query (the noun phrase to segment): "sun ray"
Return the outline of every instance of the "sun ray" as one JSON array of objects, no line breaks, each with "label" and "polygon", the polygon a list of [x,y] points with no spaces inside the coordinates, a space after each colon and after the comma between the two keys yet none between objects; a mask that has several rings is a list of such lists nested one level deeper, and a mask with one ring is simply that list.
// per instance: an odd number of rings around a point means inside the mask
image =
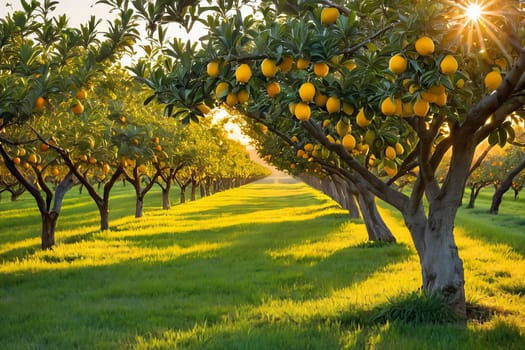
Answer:
[{"label": "sun ray", "polygon": [[507,59],[511,60],[511,56],[502,41],[505,36],[501,34],[501,28],[494,24],[496,20],[504,18],[506,15],[505,10],[501,5],[498,0],[468,0],[463,2],[451,1],[449,3],[460,10],[460,14],[455,17],[453,22],[456,27],[458,37],[463,37],[464,41],[467,46],[467,52],[470,52],[474,48],[482,52],[486,50],[487,39],[491,41],[502,51],[502,53]]}]

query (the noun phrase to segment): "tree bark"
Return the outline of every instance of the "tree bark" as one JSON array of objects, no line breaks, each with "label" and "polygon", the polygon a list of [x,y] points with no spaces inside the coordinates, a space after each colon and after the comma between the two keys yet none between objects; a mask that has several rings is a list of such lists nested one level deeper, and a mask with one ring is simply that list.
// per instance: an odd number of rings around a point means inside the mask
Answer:
[{"label": "tree bark", "polygon": [[100,221],[100,229],[101,231],[105,231],[109,229],[109,214],[108,203],[103,202],[99,204],[101,205],[97,205],[99,211]]},{"label": "tree bark", "polygon": [[391,231],[387,226],[378,211],[374,195],[369,192],[359,191],[357,195],[359,206],[367,231],[369,240],[372,241],[395,242],[396,240]]},{"label": "tree bark", "polygon": [[143,212],[144,200],[143,196],[140,196],[136,198],[135,213],[135,218],[139,218],[143,216]]},{"label": "tree bark", "polygon": [[50,212],[41,212],[41,219],[42,223],[41,232],[41,246],[42,250],[51,249],[55,244],[55,235],[56,225],[59,215],[52,211]]},{"label": "tree bark", "polygon": [[466,315],[466,306],[464,286],[464,272],[462,260],[459,256],[453,233],[455,219],[457,211],[457,206],[453,205],[447,205],[443,203],[435,203],[429,212],[429,216],[425,230],[425,236],[424,245],[429,248],[424,250],[421,262],[422,268],[423,288],[428,294],[439,293],[443,295],[450,308],[460,315]]},{"label": "tree bark", "polygon": [[169,196],[170,191],[169,188],[162,188],[162,200],[163,210],[167,210],[170,209],[171,205],[170,201]]},{"label": "tree bark", "polygon": [[525,155],[518,165],[508,173],[504,180],[500,184],[494,193],[491,205],[489,212],[491,214],[498,214],[503,195],[506,193],[511,186],[514,178],[517,175],[525,168]]},{"label": "tree bark", "polygon": [[196,182],[192,181],[191,190],[191,195],[190,199],[191,201],[195,201],[196,199],[196,187],[198,186]]},{"label": "tree bark", "polygon": [[477,183],[470,186],[471,190],[470,198],[469,199],[469,203],[466,208],[469,209],[471,209],[475,207],[475,202],[482,188],[486,187],[489,183]]}]

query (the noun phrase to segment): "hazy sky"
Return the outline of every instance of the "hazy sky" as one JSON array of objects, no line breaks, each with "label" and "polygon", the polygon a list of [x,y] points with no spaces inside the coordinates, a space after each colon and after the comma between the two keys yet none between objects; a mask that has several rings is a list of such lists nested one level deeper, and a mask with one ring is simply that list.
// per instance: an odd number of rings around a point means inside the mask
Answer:
[{"label": "hazy sky", "polygon": [[[111,18],[111,14],[109,12],[109,7],[101,4],[95,5],[96,0],[61,0],[57,6],[55,14],[66,14],[70,20],[70,25],[74,27],[81,23],[86,23],[91,15],[106,19]],[[0,0],[0,13],[3,17],[6,13],[15,11],[16,10],[23,10],[19,0]]]}]

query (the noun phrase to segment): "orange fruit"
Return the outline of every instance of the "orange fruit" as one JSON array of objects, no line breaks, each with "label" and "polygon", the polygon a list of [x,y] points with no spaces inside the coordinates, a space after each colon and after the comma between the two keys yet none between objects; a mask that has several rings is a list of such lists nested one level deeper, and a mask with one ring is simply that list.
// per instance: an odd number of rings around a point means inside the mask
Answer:
[{"label": "orange fruit", "polygon": [[342,118],[338,120],[338,121],[336,124],[336,132],[338,136],[343,137],[351,131],[351,127],[349,123],[347,122]]},{"label": "orange fruit", "polygon": [[334,24],[337,20],[340,14],[338,9],[334,7],[326,7],[322,9],[321,14],[321,23],[325,25],[329,25]]},{"label": "orange fruit", "polygon": [[345,114],[349,116],[353,114],[354,112],[354,107],[351,105],[347,103],[343,102],[343,104],[342,109]]},{"label": "orange fruit", "polygon": [[396,159],[397,153],[394,147],[391,146],[387,146],[385,150],[385,157],[390,160]]},{"label": "orange fruit", "polygon": [[424,117],[428,114],[429,108],[429,102],[424,99],[418,99],[414,104],[413,108],[414,114],[420,117]]},{"label": "orange fruit", "polygon": [[109,174],[110,168],[109,164],[105,163],[102,167],[103,172],[107,174],[108,172]]},{"label": "orange fruit", "polygon": [[389,67],[390,71],[397,75],[401,74],[406,71],[407,67],[407,61],[401,54],[397,54],[393,56],[392,56],[389,61]]},{"label": "orange fruit", "polygon": [[435,46],[433,41],[430,37],[426,36],[423,36],[416,40],[415,44],[415,48],[419,55],[423,56],[427,56],[431,55],[434,51],[435,50]]},{"label": "orange fruit", "polygon": [[261,66],[261,71],[264,76],[268,78],[271,78],[275,76],[278,70],[278,68],[274,60],[269,58],[266,58],[262,61]]},{"label": "orange fruit", "polygon": [[218,76],[220,71],[219,68],[219,61],[217,60],[213,60],[207,64],[207,74],[212,77],[216,77]]},{"label": "orange fruit", "polygon": [[313,144],[309,143],[308,143],[304,145],[304,150],[308,152],[309,152],[313,151],[314,148]]},{"label": "orange fruit", "polygon": [[281,62],[278,66],[283,73],[287,73],[288,72],[292,69],[294,61],[292,57],[288,56],[283,56]]},{"label": "orange fruit", "polygon": [[398,168],[397,170],[397,165],[395,162],[391,162],[391,164],[385,164],[384,169],[386,173],[389,177],[393,177],[397,174]]},{"label": "orange fruit", "polygon": [[278,94],[279,94],[281,90],[278,82],[270,82],[266,87],[269,97],[273,98]]},{"label": "orange fruit", "polygon": [[217,84],[215,91],[216,98],[221,98],[225,96],[226,96],[226,92],[227,92],[229,88],[229,84],[226,82],[221,82]]},{"label": "orange fruit", "polygon": [[299,90],[299,95],[302,101],[305,102],[309,102],[313,100],[315,96],[316,90],[314,84],[310,83],[311,82],[307,82],[302,84]]},{"label": "orange fruit", "polygon": [[297,157],[303,157],[305,155],[305,151],[302,149],[298,149],[296,153]]},{"label": "orange fruit", "polygon": [[453,74],[457,71],[458,67],[458,63],[454,56],[450,55],[446,55],[442,60],[440,64],[440,69],[443,74],[448,75]]},{"label": "orange fruit", "polygon": [[45,106],[45,98],[41,96],[40,96],[36,99],[34,107],[36,110],[40,110],[44,108]]},{"label": "orange fruit", "polygon": [[239,83],[247,83],[250,79],[252,75],[251,67],[247,64],[240,64],[235,73],[236,79]]},{"label": "orange fruit", "polygon": [[13,159],[13,163],[16,165],[19,165],[21,161],[22,160],[18,157],[14,157]]},{"label": "orange fruit", "polygon": [[356,144],[356,140],[352,134],[348,134],[343,137],[342,142],[343,147],[349,151],[353,150],[355,148]]},{"label": "orange fruit", "polygon": [[52,168],[51,170],[51,174],[54,176],[58,176],[59,174],[59,170],[56,168]]},{"label": "orange fruit", "polygon": [[136,138],[132,138],[132,143],[135,145],[139,145],[139,140]]},{"label": "orange fruit", "polygon": [[83,88],[82,88],[76,93],[75,97],[78,99],[82,99],[82,100],[86,99],[88,94],[87,95],[87,91]]},{"label": "orange fruit", "polygon": [[297,61],[296,67],[297,65],[297,69],[302,70],[308,68],[310,64],[310,60],[306,58],[300,57]]},{"label": "orange fruit", "polygon": [[404,148],[401,143],[397,142],[394,147],[397,155],[402,155],[404,152]]},{"label": "orange fruit", "polygon": [[361,127],[365,127],[371,124],[372,120],[367,119],[366,114],[365,116],[364,108],[361,108],[358,113],[356,117],[356,121],[357,125]]},{"label": "orange fruit", "polygon": [[385,115],[387,116],[394,115],[396,111],[396,106],[390,97],[386,97],[381,104],[381,112]]},{"label": "orange fruit", "polygon": [[26,150],[23,148],[19,148],[17,152],[17,155],[22,157],[26,155]]},{"label": "orange fruit", "polygon": [[79,157],[80,161],[87,162],[88,158],[86,155],[82,155]]},{"label": "orange fruit", "polygon": [[89,158],[88,162],[93,165],[97,163],[97,159],[94,157],[89,157]]},{"label": "orange fruit", "polygon": [[159,144],[157,144],[154,148],[155,150],[160,152],[161,150],[162,152],[162,146]]},{"label": "orange fruit", "polygon": [[328,99],[328,96],[325,95],[319,92],[318,91],[315,95],[314,100],[315,104],[319,107],[321,107],[325,106]]},{"label": "orange fruit", "polygon": [[49,149],[49,145],[44,143],[43,142],[40,146],[40,150],[43,152],[47,151]]},{"label": "orange fruit", "polygon": [[421,92],[421,98],[431,103],[435,103],[437,100],[437,95],[434,94],[429,92],[430,91],[425,91]]},{"label": "orange fruit", "polygon": [[240,103],[244,103],[248,101],[249,99],[249,94],[247,90],[243,89],[237,93],[237,97]]},{"label": "orange fruit", "polygon": [[486,75],[484,81],[486,87],[489,91],[493,91],[497,89],[502,82],[503,80],[501,73],[497,70],[493,70]]},{"label": "orange fruit", "polygon": [[328,119],[324,119],[322,123],[322,125],[325,129],[326,128],[330,125],[330,120]]},{"label": "orange fruit", "polygon": [[436,101],[435,100],[436,105],[440,106],[441,107],[445,106],[447,102],[447,95],[445,92],[437,96]]},{"label": "orange fruit", "polygon": [[298,102],[295,108],[295,115],[298,120],[302,121],[306,121],[310,118],[311,114],[311,110],[308,104],[304,102]]},{"label": "orange fruit", "polygon": [[297,143],[299,141],[297,137],[298,136],[293,135],[291,138],[291,141],[295,143]]},{"label": "orange fruit", "polygon": [[29,154],[28,161],[30,163],[35,163],[37,162],[37,158],[35,154],[31,154],[30,156]]},{"label": "orange fruit", "polygon": [[445,86],[440,84],[438,85],[432,85],[428,90],[429,93],[436,95],[436,96],[446,92]]},{"label": "orange fruit", "polygon": [[211,109],[204,103],[201,103],[196,106],[196,107],[201,113],[206,114],[210,113]]},{"label": "orange fruit", "polygon": [[325,77],[328,75],[329,71],[329,67],[326,63],[322,62],[319,62],[314,64],[314,73],[319,77]]},{"label": "orange fruit", "polygon": [[295,108],[297,104],[298,103],[291,102],[293,103],[289,103],[289,105],[288,105],[290,113],[293,115],[295,114]]},{"label": "orange fruit", "polygon": [[76,115],[81,115],[84,111],[84,106],[79,102],[81,101],[75,101],[71,106],[71,111]]},{"label": "orange fruit", "polygon": [[236,105],[239,101],[236,94],[232,92],[230,92],[227,96],[226,98],[226,102],[228,106],[232,107]]},{"label": "orange fruit", "polygon": [[340,111],[341,103],[339,99],[339,98],[332,96],[330,97],[329,97],[326,103],[326,107],[329,114],[336,113]]},{"label": "orange fruit", "polygon": [[460,78],[461,79],[458,79],[456,83],[456,87],[460,89],[464,87],[465,82],[464,79]]},{"label": "orange fruit", "polygon": [[342,65],[345,67],[349,70],[351,71],[355,69],[357,67],[356,63],[351,60],[347,61]]},{"label": "orange fruit", "polygon": [[121,123],[125,123],[127,120],[126,116],[122,115],[119,119]]}]

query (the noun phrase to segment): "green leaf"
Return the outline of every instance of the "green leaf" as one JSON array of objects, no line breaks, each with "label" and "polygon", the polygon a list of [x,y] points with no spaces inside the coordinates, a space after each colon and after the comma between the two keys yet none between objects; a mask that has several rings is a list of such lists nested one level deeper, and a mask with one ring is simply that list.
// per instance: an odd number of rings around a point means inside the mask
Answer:
[{"label": "green leaf", "polygon": [[488,141],[491,146],[498,144],[499,140],[499,135],[497,131],[494,131],[489,134]]}]

